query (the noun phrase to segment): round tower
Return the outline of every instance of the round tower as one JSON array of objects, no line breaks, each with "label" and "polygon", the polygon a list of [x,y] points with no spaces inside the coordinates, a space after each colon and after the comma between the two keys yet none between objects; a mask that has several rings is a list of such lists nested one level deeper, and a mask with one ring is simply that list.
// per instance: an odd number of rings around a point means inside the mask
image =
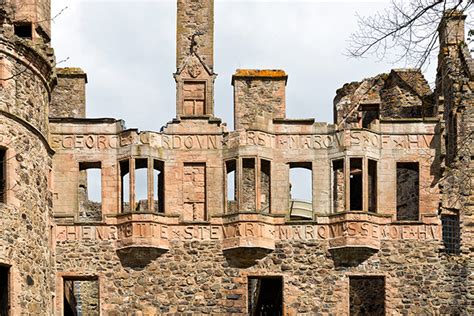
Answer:
[{"label": "round tower", "polygon": [[52,297],[54,280],[51,239],[51,208],[52,200],[50,176],[52,151],[48,143],[48,118],[51,90],[55,82],[54,65],[54,54],[49,45],[50,39],[50,0],[37,0],[33,2],[25,0],[0,0],[0,315],[52,315]]}]

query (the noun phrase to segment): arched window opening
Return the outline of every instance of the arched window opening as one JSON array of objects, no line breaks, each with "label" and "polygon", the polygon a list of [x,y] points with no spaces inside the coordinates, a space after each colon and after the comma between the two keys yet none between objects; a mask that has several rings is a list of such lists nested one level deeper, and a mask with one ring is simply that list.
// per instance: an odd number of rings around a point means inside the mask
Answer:
[{"label": "arched window opening", "polygon": [[297,163],[289,163],[290,171],[289,178],[290,180],[289,187],[290,215],[291,219],[313,219],[312,199],[313,191],[312,170],[312,166],[311,162],[301,162]]}]

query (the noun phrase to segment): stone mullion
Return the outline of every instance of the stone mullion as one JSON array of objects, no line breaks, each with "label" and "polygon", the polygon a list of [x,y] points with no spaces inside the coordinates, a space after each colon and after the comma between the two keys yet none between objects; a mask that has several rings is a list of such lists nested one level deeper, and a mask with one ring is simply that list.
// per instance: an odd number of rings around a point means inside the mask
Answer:
[{"label": "stone mullion", "polygon": [[254,180],[255,186],[255,210],[261,210],[261,179],[262,181],[261,172],[261,166],[259,157],[258,156],[254,158],[254,174],[255,182]]},{"label": "stone mullion", "polygon": [[368,160],[365,156],[362,159],[362,186],[363,194],[362,199],[363,197],[363,202],[362,207],[363,205],[363,211],[368,211],[368,200],[369,202],[368,195]]},{"label": "stone mullion", "polygon": [[147,160],[147,190],[148,210],[150,211],[154,211],[154,193],[155,195],[154,189],[154,185],[153,170],[154,172],[153,165],[153,159],[149,158]]},{"label": "stone mullion", "polygon": [[129,161],[129,198],[130,212],[136,211],[135,210],[135,162],[135,158],[131,157]]},{"label": "stone mullion", "polygon": [[345,198],[344,205],[344,211],[346,211],[350,210],[350,158],[346,156],[344,158],[344,194]]}]

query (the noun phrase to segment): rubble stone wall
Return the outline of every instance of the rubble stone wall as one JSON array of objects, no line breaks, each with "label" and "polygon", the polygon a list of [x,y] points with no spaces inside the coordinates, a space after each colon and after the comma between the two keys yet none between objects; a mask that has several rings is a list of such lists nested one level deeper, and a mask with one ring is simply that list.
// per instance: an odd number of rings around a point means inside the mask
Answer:
[{"label": "rubble stone wall", "polygon": [[463,296],[464,291],[474,282],[458,271],[466,271],[470,264],[467,256],[451,257],[438,252],[442,243],[435,241],[383,241],[381,251],[371,256],[364,263],[351,262],[345,266],[333,259],[328,249],[328,244],[322,241],[278,242],[275,250],[255,263],[243,266],[231,257],[225,257],[219,242],[172,242],[169,251],[159,256],[152,256],[142,262],[128,265],[115,251],[111,241],[81,241],[60,241],[57,247],[57,270],[81,274],[98,274],[103,288],[101,309],[108,315],[126,315],[131,312],[168,315],[175,313],[233,313],[240,315],[247,315],[247,276],[283,276],[284,286],[283,301],[289,315],[323,313],[348,313],[349,299],[349,277],[353,275],[384,276],[386,281],[386,314],[453,314],[468,315],[474,313],[474,301]]}]

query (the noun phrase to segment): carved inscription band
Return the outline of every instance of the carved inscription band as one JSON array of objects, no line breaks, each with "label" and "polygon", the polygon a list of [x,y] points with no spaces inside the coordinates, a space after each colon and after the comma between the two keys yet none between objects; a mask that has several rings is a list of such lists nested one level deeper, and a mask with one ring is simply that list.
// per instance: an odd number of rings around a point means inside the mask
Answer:
[{"label": "carved inscription band", "polygon": [[197,240],[206,241],[240,237],[259,237],[277,240],[327,240],[340,237],[355,237],[388,240],[413,239],[420,240],[439,240],[441,232],[437,225],[380,225],[364,222],[354,222],[325,225],[272,225],[263,223],[245,222],[221,226],[217,225],[189,225],[185,226],[179,225],[174,226],[147,222],[132,222],[116,226],[56,226],[56,241],[77,240],[114,240],[131,237],[138,238],[155,238],[169,240]]}]

